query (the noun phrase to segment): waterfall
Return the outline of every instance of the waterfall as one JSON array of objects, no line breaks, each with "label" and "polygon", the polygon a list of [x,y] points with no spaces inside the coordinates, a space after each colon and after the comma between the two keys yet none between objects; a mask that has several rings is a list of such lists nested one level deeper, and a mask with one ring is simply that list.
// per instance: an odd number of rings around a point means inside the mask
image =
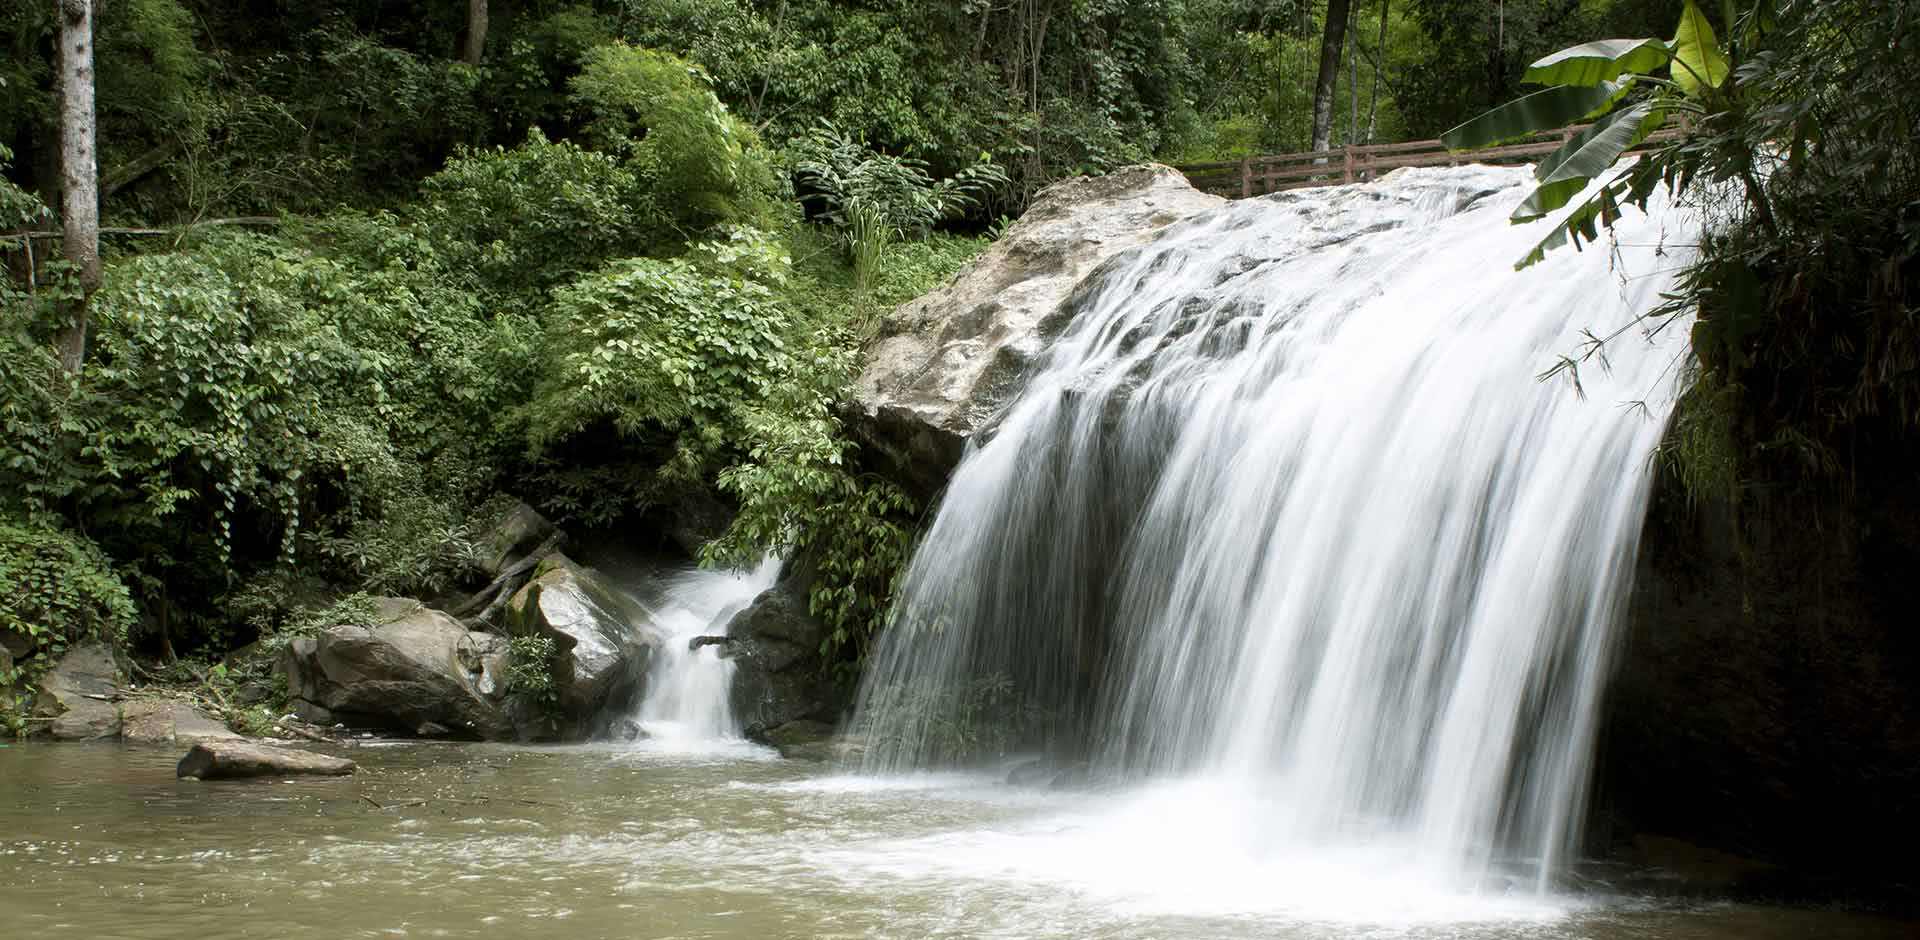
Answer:
[{"label": "waterfall", "polygon": [[[883,774],[962,760],[971,752],[1029,744],[1086,766],[1095,779],[1202,781],[1222,830],[1251,853],[1336,853],[1364,845],[1470,885],[1498,875],[1539,890],[1578,841],[1599,696],[1645,510],[1652,465],[1687,355],[1685,322],[1651,333],[1635,324],[1691,256],[1696,222],[1677,208],[1628,213],[1611,242],[1558,251],[1525,272],[1511,268],[1547,231],[1506,221],[1533,183],[1527,170],[1477,167],[1404,170],[1372,183],[1247,199],[1172,227],[1153,243],[1113,259],[1079,289],[1072,322],[991,427],[973,439],[899,588],[891,627],[874,650],[856,721],[869,742],[863,770]],[[1538,380],[1562,355],[1579,354],[1588,331],[1624,331],[1569,379]]]},{"label": "waterfall", "polygon": [[735,663],[723,656],[720,643],[690,648],[696,637],[723,635],[732,617],[775,582],[782,562],[772,557],[750,572],[692,569],[673,574],[661,585],[652,623],[667,639],[650,664],[645,694],[634,719],[651,740],[672,746],[741,738],[741,731],[729,701]]}]

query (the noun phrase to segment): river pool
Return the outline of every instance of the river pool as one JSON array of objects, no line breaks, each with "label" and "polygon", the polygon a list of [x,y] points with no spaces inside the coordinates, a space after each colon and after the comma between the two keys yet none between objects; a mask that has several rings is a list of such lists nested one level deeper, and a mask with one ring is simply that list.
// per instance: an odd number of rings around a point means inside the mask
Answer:
[{"label": "river pool", "polygon": [[1195,791],[1058,792],[1007,785],[992,777],[943,776],[881,781],[839,775],[820,765],[782,760],[744,743],[691,753],[632,747],[527,748],[493,745],[370,742],[342,749],[363,766],[356,777],[202,783],[173,777],[180,749],[97,744],[11,744],[0,752],[0,938],[276,938],[476,937],[601,938],[1407,938],[1411,940],[1634,940],[1916,937],[1916,924],[1854,914],[1654,900],[1606,893],[1547,898],[1497,885],[1451,893],[1397,874],[1390,859],[1238,855],[1232,822],[1208,823],[1208,793]]}]

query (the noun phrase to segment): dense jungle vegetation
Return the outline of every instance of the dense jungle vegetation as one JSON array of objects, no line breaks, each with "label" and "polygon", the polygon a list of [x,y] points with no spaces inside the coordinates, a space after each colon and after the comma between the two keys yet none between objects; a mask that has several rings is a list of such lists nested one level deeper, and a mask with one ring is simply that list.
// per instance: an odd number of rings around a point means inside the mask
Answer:
[{"label": "dense jungle vegetation", "polygon": [[[840,661],[858,660],[924,507],[863,467],[835,412],[875,316],[942,281],[1050,180],[1152,158],[1173,162],[1434,135],[1520,92],[1529,62],[1596,36],[1670,36],[1680,0],[604,0],[600,2],[101,0],[94,6],[101,272],[98,285],[61,255],[60,3],[44,0],[0,13],[0,254],[0,584],[0,626],[56,641],[113,635],[146,655],[211,657],[297,622],[351,592],[431,595],[470,583],[475,536],[508,499],[524,499],[564,524],[660,540],[689,499],[720,500],[734,522],[701,552],[716,564],[797,542],[823,560],[813,598]],[[1911,288],[1916,231],[1912,2],[1724,2],[1726,15],[1769,18],[1685,147],[1726,161],[1774,155],[1688,282],[1706,312],[1696,332],[1705,396],[1722,404],[1692,432],[1700,455],[1789,454],[1797,467],[1844,475],[1861,435],[1906,435],[1916,422]]]}]

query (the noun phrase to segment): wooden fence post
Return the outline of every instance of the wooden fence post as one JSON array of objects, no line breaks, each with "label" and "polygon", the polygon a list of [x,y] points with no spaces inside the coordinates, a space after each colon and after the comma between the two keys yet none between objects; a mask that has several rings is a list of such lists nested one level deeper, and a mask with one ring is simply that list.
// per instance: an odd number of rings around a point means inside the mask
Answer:
[{"label": "wooden fence post", "polygon": [[1241,198],[1249,198],[1252,194],[1251,156],[1243,156],[1240,164]]},{"label": "wooden fence post", "polygon": [[1343,183],[1350,184],[1355,181],[1355,172],[1356,158],[1353,145],[1349,144],[1344,147],[1344,172]]}]

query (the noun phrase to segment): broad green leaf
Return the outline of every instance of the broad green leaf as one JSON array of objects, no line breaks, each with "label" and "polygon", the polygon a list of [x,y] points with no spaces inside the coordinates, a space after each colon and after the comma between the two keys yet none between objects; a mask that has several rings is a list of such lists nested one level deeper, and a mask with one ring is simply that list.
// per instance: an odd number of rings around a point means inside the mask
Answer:
[{"label": "broad green leaf", "polygon": [[1730,63],[1722,52],[1710,21],[1694,0],[1686,0],[1673,46],[1672,77],[1688,97],[1700,97],[1704,91],[1719,87],[1729,75]]},{"label": "broad green leaf", "polygon": [[1650,73],[1667,64],[1673,55],[1667,44],[1657,39],[1612,39],[1588,43],[1559,51],[1533,63],[1523,76],[1523,83],[1544,85],[1596,85],[1629,73]]},{"label": "broad green leaf", "polygon": [[1642,141],[1657,123],[1648,120],[1656,111],[1651,103],[1643,102],[1630,108],[1607,115],[1544,160],[1541,167],[1551,164],[1551,170],[1542,175],[1535,171],[1542,185],[1515,210],[1510,218],[1515,224],[1533,221],[1563,206],[1582,190],[1591,180],[1607,170],[1629,148]]},{"label": "broad green leaf", "polygon": [[1575,209],[1565,218],[1556,223],[1550,232],[1522,259],[1514,265],[1515,270],[1522,270],[1544,260],[1546,254],[1571,241],[1577,250],[1584,241],[1590,242],[1597,238],[1599,222],[1610,226],[1619,213],[1619,205],[1615,192],[1618,183],[1611,183],[1601,189]]},{"label": "broad green leaf", "polygon": [[1541,131],[1556,129],[1604,110],[1612,103],[1622,86],[1611,82],[1590,86],[1569,85],[1552,87],[1523,96],[1486,112],[1446,132],[1439,139],[1451,150],[1485,147],[1520,139]]}]

